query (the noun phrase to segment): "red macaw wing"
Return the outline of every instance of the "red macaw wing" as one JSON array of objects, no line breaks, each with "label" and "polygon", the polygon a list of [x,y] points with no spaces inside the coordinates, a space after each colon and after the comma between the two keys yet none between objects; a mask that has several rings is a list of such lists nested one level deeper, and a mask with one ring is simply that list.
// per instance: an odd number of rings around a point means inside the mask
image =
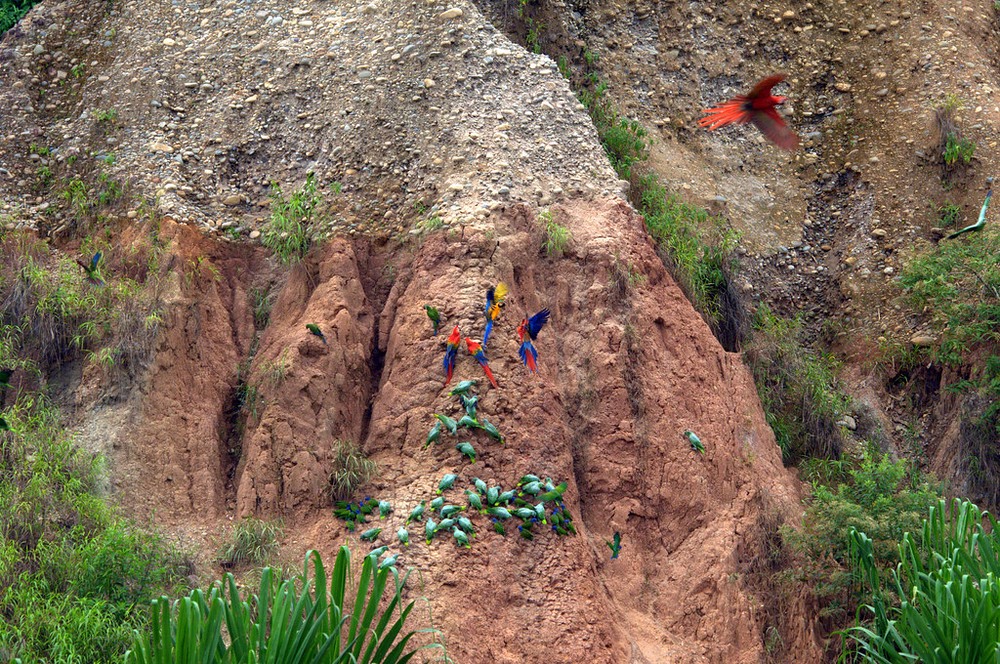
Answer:
[{"label": "red macaw wing", "polygon": [[750,99],[754,99],[765,96],[770,96],[772,88],[787,77],[783,74],[777,74],[765,78],[758,82],[747,96]]},{"label": "red macaw wing", "polygon": [[786,124],[774,107],[752,113],[751,122],[771,141],[780,148],[789,151],[793,151],[799,146],[799,138]]}]

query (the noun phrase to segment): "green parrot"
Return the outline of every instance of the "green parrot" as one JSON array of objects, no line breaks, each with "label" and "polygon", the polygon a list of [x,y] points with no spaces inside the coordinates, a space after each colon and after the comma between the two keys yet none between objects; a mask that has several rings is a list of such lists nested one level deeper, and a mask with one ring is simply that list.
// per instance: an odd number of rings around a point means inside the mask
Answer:
[{"label": "green parrot", "polygon": [[482,495],[486,494],[487,490],[487,486],[484,481],[477,477],[478,478],[473,478],[473,483],[477,491]]},{"label": "green parrot", "polygon": [[568,482],[563,482],[553,489],[546,492],[538,496],[538,499],[544,502],[549,502],[560,499],[565,492],[568,486]]},{"label": "green parrot", "polygon": [[457,526],[452,529],[453,536],[458,544],[467,548],[471,548],[467,535],[461,530]]},{"label": "green parrot", "polygon": [[425,534],[426,542],[429,546],[435,534],[437,529],[437,525],[432,518],[428,517],[428,518],[425,524]]},{"label": "green parrot", "polygon": [[544,503],[539,503],[534,506],[534,510],[538,518],[542,524],[547,524],[545,506],[544,508]]},{"label": "green parrot", "polygon": [[534,537],[530,523],[518,525],[518,530],[522,538],[530,541],[534,539]]},{"label": "green parrot", "polygon": [[621,533],[616,531],[613,536],[613,541],[606,541],[607,546],[611,549],[612,553],[611,559],[617,559],[619,555],[621,548]]},{"label": "green parrot", "polygon": [[394,566],[398,558],[398,554],[393,554],[382,561],[379,565],[377,569],[380,570],[390,568]]},{"label": "green parrot", "polygon": [[499,494],[497,502],[501,504],[509,504],[513,502],[515,498],[515,490],[510,490]]},{"label": "green parrot", "polygon": [[382,529],[383,528],[372,528],[367,530],[360,535],[360,540],[368,542],[374,542],[378,536]]},{"label": "green parrot", "polygon": [[401,543],[405,546],[409,546],[409,533],[405,527],[400,527],[397,532],[397,537]]},{"label": "green parrot", "polygon": [[376,559],[380,557],[384,553],[388,550],[388,546],[384,545],[371,550],[366,556],[372,556]]},{"label": "green parrot", "polygon": [[487,511],[488,515],[495,517],[498,519],[505,520],[509,519],[513,516],[507,510],[501,507],[490,507]]},{"label": "green parrot", "polygon": [[486,495],[488,505],[495,505],[498,503],[500,491],[498,487],[495,486],[488,489]]},{"label": "green parrot", "polygon": [[694,450],[700,453],[705,453],[705,448],[698,436],[689,430],[685,430],[683,435],[687,438],[693,450]]},{"label": "green parrot", "polygon": [[445,499],[443,496],[439,496],[431,501],[429,505],[431,509],[435,511],[439,511],[443,507],[445,503]]},{"label": "green parrot", "polygon": [[451,528],[454,524],[455,520],[451,518],[446,518],[441,521],[436,527],[436,531],[445,531]]},{"label": "green parrot", "polygon": [[433,306],[425,304],[423,307],[428,317],[432,321],[433,327],[433,333],[436,337],[439,327],[441,321],[439,311]]},{"label": "green parrot", "polygon": [[477,395],[467,396],[463,394],[458,394],[460,401],[467,415],[475,419],[477,412],[477,406],[479,398]]},{"label": "green parrot", "polygon": [[441,494],[445,490],[450,489],[454,484],[458,476],[454,474],[446,474],[440,482],[437,490],[437,494]]},{"label": "green parrot", "polygon": [[478,380],[463,380],[454,387],[448,394],[452,396],[463,394],[467,394],[470,389],[478,384]]},{"label": "green parrot", "polygon": [[481,424],[479,428],[485,431],[491,437],[501,443],[504,443],[504,438],[496,427],[489,421],[484,419]]},{"label": "green parrot", "polygon": [[540,477],[530,474],[526,474],[517,482],[518,486],[526,484],[533,482],[541,482]]},{"label": "green parrot", "polygon": [[541,491],[541,487],[540,482],[534,481],[526,484],[521,487],[521,491],[517,494],[520,496],[526,493],[532,495],[538,495]]},{"label": "green parrot", "polygon": [[536,516],[535,510],[526,507],[517,508],[514,512],[515,516],[527,521],[530,520]]},{"label": "green parrot", "polygon": [[327,346],[327,340],[325,336],[319,327],[319,326],[313,323],[310,323],[306,325],[307,330],[313,335],[317,337]]},{"label": "green parrot", "polygon": [[475,535],[475,531],[472,522],[468,518],[464,517],[459,517],[457,520],[459,528],[461,528],[464,532]]},{"label": "green parrot", "polygon": [[464,415],[457,423],[458,426],[463,427],[470,429],[476,429],[481,428],[479,422],[474,418],[468,415]]},{"label": "green parrot", "polygon": [[437,421],[432,427],[428,433],[426,439],[425,448],[429,446],[433,443],[437,442],[440,437],[442,426],[441,422]]},{"label": "green parrot", "polygon": [[462,442],[455,446],[459,452],[470,459],[472,464],[476,462],[476,451],[472,445],[468,442]]},{"label": "green parrot", "polygon": [[440,510],[440,514],[443,518],[447,518],[453,515],[457,514],[465,509],[464,507],[453,505],[446,505]]},{"label": "green parrot", "polygon": [[92,257],[89,264],[77,258],[76,261],[85,271],[87,281],[96,286],[104,286],[105,282],[101,276],[99,266],[102,257],[102,253],[98,251]]},{"label": "green parrot", "polygon": [[434,417],[438,419],[444,426],[450,434],[455,435],[457,432],[457,424],[455,420],[445,415],[438,414],[434,414]]},{"label": "green parrot", "polygon": [[378,503],[378,507],[380,515],[380,519],[385,519],[392,510],[390,501],[380,500]]},{"label": "green parrot", "polygon": [[419,505],[415,506],[411,512],[406,522],[408,524],[412,521],[416,520],[418,521],[422,519],[425,511],[425,501],[421,501]]},{"label": "green parrot", "polygon": [[502,523],[498,520],[494,518],[493,521],[493,527],[494,531],[502,536],[506,535],[505,529]]},{"label": "green parrot", "polygon": [[485,511],[480,497],[477,493],[467,490],[466,493],[469,505],[474,509],[478,510],[481,513],[485,513]]}]

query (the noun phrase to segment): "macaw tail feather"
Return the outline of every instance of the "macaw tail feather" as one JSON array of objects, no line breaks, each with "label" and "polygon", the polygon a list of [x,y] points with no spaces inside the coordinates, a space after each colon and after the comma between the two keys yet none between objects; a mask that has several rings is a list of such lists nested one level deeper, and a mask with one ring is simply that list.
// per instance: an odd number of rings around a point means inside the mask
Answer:
[{"label": "macaw tail feather", "polygon": [[746,110],[745,105],[748,99],[744,96],[740,95],[718,106],[703,111],[706,115],[698,121],[699,125],[710,130],[714,130],[732,123],[745,124],[751,120],[751,113]]},{"label": "macaw tail feather", "polygon": [[492,330],[493,322],[491,319],[487,318],[486,326],[485,327],[482,345],[484,348],[487,346],[488,340]]},{"label": "macaw tail feather", "polygon": [[526,339],[521,345],[519,352],[522,361],[528,368],[530,372],[537,372],[537,351],[531,342]]},{"label": "macaw tail feather", "polygon": [[497,388],[499,387],[497,382],[490,368],[487,363],[482,363],[483,368],[486,375],[494,387]]}]

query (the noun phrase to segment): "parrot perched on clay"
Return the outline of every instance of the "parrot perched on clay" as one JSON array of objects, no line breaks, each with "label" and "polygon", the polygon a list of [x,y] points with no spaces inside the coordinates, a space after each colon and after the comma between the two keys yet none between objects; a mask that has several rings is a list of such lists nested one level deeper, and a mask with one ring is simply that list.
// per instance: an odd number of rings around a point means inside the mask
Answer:
[{"label": "parrot perched on clay", "polygon": [[437,526],[436,531],[445,531],[451,528],[455,524],[455,519],[451,518],[444,518]]},{"label": "parrot perched on clay", "polygon": [[480,424],[475,418],[468,415],[464,415],[458,422],[458,426],[470,429],[480,428]]},{"label": "parrot perched on clay", "polygon": [[474,492],[466,490],[466,493],[468,502],[471,507],[476,510],[480,511],[480,513],[485,513],[485,509],[484,509],[480,495]]},{"label": "parrot perched on clay", "polygon": [[448,518],[457,514],[464,510],[465,508],[461,506],[451,505],[445,505],[440,511],[440,515],[444,518]]},{"label": "parrot perched on clay", "polygon": [[409,546],[409,533],[405,527],[400,527],[397,532],[397,537],[400,542],[405,546]]},{"label": "parrot perched on clay", "polygon": [[388,546],[383,545],[376,548],[369,552],[366,556],[370,556],[377,560],[377,559],[388,550]]},{"label": "parrot perched on clay", "polygon": [[690,430],[686,430],[683,435],[687,438],[693,450],[703,454],[705,452],[705,448],[698,436],[691,431]]},{"label": "parrot perched on clay", "polygon": [[473,484],[480,495],[487,493],[487,486],[485,482],[480,478],[476,477],[477,478],[473,478]]},{"label": "parrot perched on clay", "polygon": [[437,442],[440,437],[442,426],[441,422],[437,421],[432,427],[428,433],[426,440],[425,447],[429,446],[433,443]]},{"label": "parrot perched on clay", "polygon": [[476,359],[483,368],[487,377],[495,388],[498,388],[498,384],[488,364],[487,358],[483,349],[483,345],[474,341],[470,338],[465,339],[469,353]]},{"label": "parrot perched on clay", "polygon": [[523,362],[531,372],[537,372],[537,351],[532,342],[549,319],[550,313],[548,309],[544,309],[531,317],[523,319],[517,328],[517,333],[521,344],[519,350],[519,354]]},{"label": "parrot perched on clay", "polygon": [[367,530],[360,535],[361,541],[372,542],[377,538],[382,529],[383,528],[372,528]]},{"label": "parrot perched on clay", "polygon": [[377,569],[380,570],[394,567],[398,557],[398,554],[394,554],[386,558],[379,564]]},{"label": "parrot perched on clay", "polygon": [[482,345],[487,346],[494,322],[498,319],[504,305],[504,300],[508,292],[507,286],[501,281],[497,286],[488,288],[486,294],[486,300],[485,313],[486,323]]},{"label": "parrot perched on clay", "polygon": [[771,89],[785,79],[785,74],[776,74],[759,81],[748,95],[739,95],[718,106],[704,110],[705,116],[699,120],[699,125],[711,130],[733,123],[743,124],[751,122],[772,142],[782,149],[789,151],[795,150],[799,144],[799,137],[788,127],[775,107],[786,102],[786,97],[772,95]]},{"label": "parrot perched on clay", "polygon": [[491,516],[501,520],[506,520],[511,518],[512,516],[509,511],[501,507],[492,507],[487,510],[487,513]]},{"label": "parrot perched on clay", "polygon": [[440,482],[437,490],[437,494],[441,494],[445,490],[450,489],[454,484],[457,479],[457,475],[453,474],[446,474]]},{"label": "parrot perched on clay", "polygon": [[[450,396],[461,395],[467,394],[470,389],[478,384],[478,380],[464,380],[459,383],[449,393]],[[458,337],[456,337],[456,348],[458,343]],[[455,329],[457,332],[457,325]],[[453,330],[453,336],[455,333]]]},{"label": "parrot perched on clay", "polygon": [[98,251],[92,257],[89,264],[77,259],[77,263],[82,267],[85,272],[87,281],[96,286],[104,286],[105,282],[100,274],[99,265],[102,257],[102,253]]},{"label": "parrot perched on clay", "polygon": [[445,498],[442,496],[438,496],[431,501],[429,505],[433,511],[439,511],[444,506],[445,502]]},{"label": "parrot perched on clay", "polygon": [[491,437],[499,442],[503,443],[504,441],[503,437],[497,428],[492,423],[485,419],[483,419],[479,427]]},{"label": "parrot perched on clay", "polygon": [[454,419],[449,417],[445,415],[438,414],[434,414],[434,417],[438,419],[444,426],[448,431],[452,435],[456,434],[457,430],[457,423]]},{"label": "parrot perched on clay", "polygon": [[445,387],[450,382],[454,369],[461,336],[458,325],[456,325],[448,338],[447,343],[445,356],[443,361],[443,365],[446,375],[446,380]]},{"label": "parrot perched on clay", "polygon": [[430,305],[424,305],[424,309],[428,317],[431,321],[433,325],[433,333],[435,337],[437,335],[441,319],[439,312],[436,308]]},{"label": "parrot perched on clay", "polygon": [[458,517],[457,522],[459,527],[465,532],[469,534],[475,535],[475,530],[472,523],[468,518],[464,517]]},{"label": "parrot perched on clay", "polygon": [[391,504],[389,501],[381,500],[378,503],[378,507],[380,515],[380,519],[385,519],[392,510]]},{"label": "parrot perched on clay", "polygon": [[471,548],[467,535],[461,530],[457,526],[452,528],[453,536],[458,544],[467,548]]},{"label": "parrot perched on clay", "polygon": [[411,512],[406,522],[408,524],[412,521],[416,520],[420,520],[423,518],[425,510],[425,501],[421,501],[419,505],[415,506]]},{"label": "parrot perched on clay", "polygon": [[464,394],[459,394],[460,401],[467,415],[475,419],[477,414],[477,409],[479,397],[475,395],[471,396],[467,396]]},{"label": "parrot perched on clay", "polygon": [[553,489],[538,496],[538,499],[543,503],[561,499],[568,486],[567,482],[563,482]]},{"label": "parrot perched on clay", "polygon": [[425,535],[426,543],[430,544],[437,530],[437,524],[429,516],[425,524]]},{"label": "parrot perched on clay", "polygon": [[313,323],[310,323],[306,325],[308,332],[317,337],[322,341],[324,345],[327,345],[327,340],[325,336],[319,327],[319,326]]},{"label": "parrot perched on clay", "polygon": [[455,446],[459,452],[470,459],[471,463],[475,463],[477,454],[473,446],[468,442],[462,442]]},{"label": "parrot perched on clay", "polygon": [[621,533],[616,531],[613,536],[613,541],[606,541],[607,546],[611,549],[612,553],[611,559],[617,559],[619,555],[621,548]]}]

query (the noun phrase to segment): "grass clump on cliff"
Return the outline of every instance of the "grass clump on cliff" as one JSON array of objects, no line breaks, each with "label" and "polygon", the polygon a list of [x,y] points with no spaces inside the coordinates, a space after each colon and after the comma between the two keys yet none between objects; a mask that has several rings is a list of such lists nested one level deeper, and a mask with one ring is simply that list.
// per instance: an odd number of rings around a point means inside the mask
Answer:
[{"label": "grass clump on cliff", "polygon": [[283,524],[279,521],[266,521],[248,515],[234,525],[231,536],[231,542],[224,547],[220,553],[219,560],[226,567],[261,564],[269,560],[271,556],[279,547],[279,540],[283,532]]},{"label": "grass clump on cliff", "polygon": [[331,454],[332,465],[333,469],[330,476],[330,494],[333,501],[346,500],[360,487],[374,478],[377,472],[377,464],[365,456],[354,441],[337,440],[334,444]]},{"label": "grass clump on cliff", "polygon": [[324,197],[318,192],[315,174],[309,173],[303,186],[286,199],[277,183],[272,183],[271,206],[271,218],[262,230],[261,242],[273,252],[280,262],[287,265],[300,261],[305,255],[318,236],[318,208],[322,203]]},{"label": "grass clump on cliff", "polygon": [[81,449],[63,427],[58,412],[39,396],[22,398],[3,413],[11,429],[0,433],[0,660],[105,662],[120,661],[131,638],[131,630],[146,626],[146,616],[134,610],[135,605],[174,587],[188,571],[158,536],[139,530],[118,516],[101,495],[102,465],[100,458]]}]

